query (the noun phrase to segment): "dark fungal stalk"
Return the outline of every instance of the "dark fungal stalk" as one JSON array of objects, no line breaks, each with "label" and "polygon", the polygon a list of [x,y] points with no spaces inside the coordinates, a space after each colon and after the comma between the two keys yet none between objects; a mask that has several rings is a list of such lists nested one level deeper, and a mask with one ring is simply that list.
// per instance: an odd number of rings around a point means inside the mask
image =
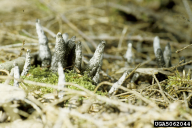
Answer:
[{"label": "dark fungal stalk", "polygon": [[[185,57],[183,55],[181,58],[180,56],[179,65],[180,65],[184,63],[185,63]],[[184,70],[185,66],[185,65],[181,66],[176,69],[181,72]]]},{"label": "dark fungal stalk", "polygon": [[75,62],[74,69],[76,72],[76,67],[80,72],[81,70],[82,56],[82,46],[80,41],[78,41],[76,45],[75,53],[76,55]]},{"label": "dark fungal stalk", "polygon": [[54,72],[57,72],[58,66],[58,62],[61,62],[62,67],[66,67],[67,65],[67,61],[65,59],[66,50],[65,43],[63,39],[62,34],[59,32],[56,36],[55,52],[54,53],[52,58],[51,67],[50,69]]},{"label": "dark fungal stalk", "polygon": [[132,89],[136,89],[136,87],[135,83],[138,79],[140,75],[139,73],[134,73],[134,75],[132,77],[130,82],[127,86],[127,88]]},{"label": "dark fungal stalk", "polygon": [[163,55],[164,55],[165,67],[168,68],[172,66],[171,61],[171,47],[169,41],[165,47],[165,49]]},{"label": "dark fungal stalk", "polygon": [[73,36],[70,40],[68,40],[66,45],[67,49],[65,58],[67,61],[67,67],[72,66],[74,64],[75,58],[75,51],[76,43],[75,45],[76,37],[77,36]]},{"label": "dark fungal stalk", "polygon": [[160,49],[162,48],[158,48],[156,52],[156,58],[157,64],[159,68],[165,67],[165,63],[162,50]]},{"label": "dark fungal stalk", "polygon": [[39,53],[38,60],[42,62],[41,65],[43,67],[49,67],[51,63],[51,53],[50,49],[48,45],[48,40],[40,24],[40,20],[38,18],[36,21],[36,31],[38,36],[39,42]]},{"label": "dark fungal stalk", "polygon": [[101,41],[101,42],[97,47],[95,52],[93,56],[90,60],[88,64],[85,69],[85,71],[87,71],[90,77],[93,78],[95,75],[97,71],[97,68],[102,65],[103,54],[105,45],[107,43],[105,41]]},{"label": "dark fungal stalk", "polygon": [[61,89],[65,87],[64,82],[65,84],[65,76],[61,62],[58,62],[58,76],[59,74],[58,83],[58,90],[59,90],[58,94],[58,98],[62,98],[64,95],[64,91],[61,91]]},{"label": "dark fungal stalk", "polygon": [[93,80],[94,84],[98,85],[97,84],[99,83],[100,73],[99,75],[101,67],[98,67],[95,75],[92,80]]}]

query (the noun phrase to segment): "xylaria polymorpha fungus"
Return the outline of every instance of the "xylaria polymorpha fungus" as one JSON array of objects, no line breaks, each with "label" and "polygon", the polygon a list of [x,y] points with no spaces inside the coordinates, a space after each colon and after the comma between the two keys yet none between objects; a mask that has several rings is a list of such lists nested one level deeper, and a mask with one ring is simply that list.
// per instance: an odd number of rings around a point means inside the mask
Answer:
[{"label": "xylaria polymorpha fungus", "polygon": [[40,24],[40,20],[38,18],[36,21],[36,31],[38,36],[39,42],[39,53],[38,60],[42,62],[41,66],[44,67],[49,67],[51,63],[51,53],[50,49],[48,45],[48,40],[43,30],[43,29]]},{"label": "xylaria polymorpha fungus", "polygon": [[123,83],[130,72],[129,71],[125,71],[119,80],[113,84],[113,85],[109,91],[108,95],[109,94],[110,95],[114,95],[117,91],[119,88]]},{"label": "xylaria polymorpha fungus", "polygon": [[93,56],[90,60],[87,66],[86,67],[85,71],[88,71],[89,76],[93,78],[95,75],[97,71],[97,69],[102,63],[104,49],[106,42],[105,41],[101,41],[101,42],[97,47],[95,52]]},{"label": "xylaria polymorpha fungus", "polygon": [[154,51],[155,57],[156,55],[157,49],[161,48],[160,45],[160,40],[158,36],[156,36],[153,41],[153,45]]},{"label": "xylaria polymorpha fungus", "polygon": [[94,83],[97,84],[99,83],[100,73],[99,75],[101,67],[100,65],[97,69],[96,73],[92,80],[93,80]]},{"label": "xylaria polymorpha fungus", "polygon": [[165,67],[168,68],[172,66],[171,61],[171,47],[169,41],[165,47],[165,49],[163,53],[165,63]]},{"label": "xylaria polymorpha fungus", "polygon": [[31,64],[30,51],[31,50],[27,49],[26,57],[24,66],[23,70],[21,74],[21,76],[23,76],[27,75],[27,74],[30,69]]},{"label": "xylaria polymorpha fungus", "polygon": [[[180,57],[179,61],[179,65],[183,64],[184,62],[185,64],[185,57],[183,56],[181,57]],[[184,70],[185,66],[184,64],[183,66],[180,66],[176,69],[181,72]]]},{"label": "xylaria polymorpha fungus", "polygon": [[58,91],[59,89],[58,97],[61,98],[64,96],[64,91],[61,91],[61,89],[65,87],[64,82],[65,84],[65,76],[61,62],[58,62],[58,76],[59,74],[58,83]]},{"label": "xylaria polymorpha fungus", "polygon": [[18,80],[15,80],[20,78],[20,72],[18,64],[15,62],[14,65],[14,78],[17,78],[15,79],[14,80],[14,85],[15,87],[19,87],[19,83]]},{"label": "xylaria polymorpha fungus", "polygon": [[134,64],[134,55],[132,51],[132,43],[128,43],[128,47],[125,55],[124,56],[125,59],[127,59],[127,63],[130,64]]},{"label": "xylaria polymorpha fungus", "polygon": [[67,49],[65,59],[67,62],[67,67],[69,67],[73,65],[75,60],[75,51],[76,43],[75,45],[76,37],[77,36],[73,36],[70,40],[67,41],[66,48]]},{"label": "xylaria polymorpha fungus", "polygon": [[156,59],[158,67],[161,68],[165,67],[165,63],[162,50],[160,49],[162,48],[158,48],[156,52]]},{"label": "xylaria polymorpha fungus", "polygon": [[67,50],[65,44],[64,40],[63,39],[62,34],[59,32],[56,36],[55,52],[54,53],[52,58],[51,67],[50,69],[54,72],[57,72],[58,68],[58,62],[61,62],[62,67],[65,68],[67,65],[67,61],[65,60],[66,50]]},{"label": "xylaria polymorpha fungus", "polygon": [[[75,54],[76,54],[75,57],[76,55],[75,62],[74,68],[77,68],[80,72],[81,70],[82,56],[82,46],[80,41],[78,41],[76,45]],[[76,69],[73,70],[76,71]]]}]

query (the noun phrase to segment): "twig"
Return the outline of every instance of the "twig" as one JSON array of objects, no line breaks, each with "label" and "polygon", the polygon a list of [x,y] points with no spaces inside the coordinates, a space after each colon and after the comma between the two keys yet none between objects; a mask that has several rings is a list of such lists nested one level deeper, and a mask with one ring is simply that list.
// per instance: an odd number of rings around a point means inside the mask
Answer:
[{"label": "twig", "polygon": [[192,59],[191,61],[189,61],[180,65],[177,65],[169,68],[165,68],[165,69],[170,70],[174,70],[179,67],[182,66],[192,63]]},{"label": "twig", "polygon": [[98,86],[94,89],[94,93],[96,93],[96,92],[100,86],[104,85],[105,84],[112,86],[113,86],[113,84],[107,81],[102,81],[104,82],[99,83],[99,85],[96,85]]},{"label": "twig", "polygon": [[128,28],[126,25],[123,29],[122,34],[119,41],[118,45],[118,49],[120,49],[122,45],[122,43],[123,41]]},{"label": "twig", "polygon": [[186,92],[183,92],[184,99],[184,103],[185,103],[186,110],[189,110],[189,108],[186,96]]},{"label": "twig", "polygon": [[188,45],[183,48],[176,51],[176,53],[178,53],[191,46],[192,44]]},{"label": "twig", "polygon": [[[13,22],[5,22],[2,24],[0,24],[0,26],[4,26],[4,25],[8,26],[12,26],[23,25],[28,25],[35,26],[35,22],[27,21],[26,22],[20,21],[17,21]],[[46,27],[42,27],[45,32],[46,32],[53,37],[57,36],[56,35],[56,34],[47,28]]]},{"label": "twig", "polygon": [[25,102],[29,104],[40,114],[42,114],[42,112],[40,108],[34,103],[28,100],[29,99],[24,99]]},{"label": "twig", "polygon": [[74,110],[69,111],[68,109],[63,109],[63,112],[68,114],[74,117],[75,116],[81,119],[83,119],[93,123],[97,126],[99,127],[103,127],[103,121],[98,119],[96,120],[91,116],[79,113],[78,111]]},{"label": "twig", "polygon": [[153,77],[154,77],[159,87],[160,91],[160,92],[164,98],[169,104],[170,102],[163,92],[163,91],[159,82],[153,72]]},{"label": "twig", "polygon": [[[148,43],[152,43],[154,39],[154,37],[146,37],[139,35],[134,35],[136,36],[124,37],[124,40],[141,41],[139,42],[145,41],[146,43],[150,42]],[[102,37],[104,36],[90,36],[91,39],[96,40],[118,40],[121,38],[118,36],[108,36]],[[187,44],[174,42],[174,41],[167,40],[161,39],[161,42],[159,43],[166,45],[168,41],[169,43],[170,41],[171,46],[179,47],[183,47],[185,46],[189,44]]]},{"label": "twig", "polygon": [[9,32],[0,30],[0,33],[3,35],[5,35],[11,39],[17,39],[23,41],[24,40],[28,42],[31,42],[36,43],[39,41],[35,39],[34,39],[24,36],[16,34],[13,34]]},{"label": "twig", "polygon": [[120,89],[122,89],[128,92],[133,94],[137,97],[149,104],[150,106],[154,107],[158,110],[159,109],[157,105],[153,102],[150,100],[149,100],[141,95],[141,94],[137,92],[126,88],[121,86]]},{"label": "twig", "polygon": [[[99,100],[106,102],[110,104],[116,105],[124,108],[136,110],[136,111],[147,112],[150,108],[143,107],[141,106],[137,106],[124,103],[117,100],[111,99],[104,96],[97,95],[90,91],[82,87],[77,84],[72,83],[68,82],[66,82],[65,85],[69,85],[74,86],[81,89],[82,90],[84,91],[79,91],[66,88],[62,88],[61,90],[71,92],[71,94],[78,94],[83,96],[88,95],[92,96]],[[19,79],[19,80],[24,82],[24,83],[36,85],[37,86],[48,87],[56,89],[59,87],[49,84],[42,83],[36,82],[34,82],[32,81]],[[13,77],[1,76],[0,77],[0,78],[4,78],[4,79],[8,78],[12,78],[13,80]],[[126,90],[128,89],[124,88],[122,88]]]},{"label": "twig", "polygon": [[139,68],[141,64],[138,64],[131,72],[125,79],[124,81],[128,78]]}]

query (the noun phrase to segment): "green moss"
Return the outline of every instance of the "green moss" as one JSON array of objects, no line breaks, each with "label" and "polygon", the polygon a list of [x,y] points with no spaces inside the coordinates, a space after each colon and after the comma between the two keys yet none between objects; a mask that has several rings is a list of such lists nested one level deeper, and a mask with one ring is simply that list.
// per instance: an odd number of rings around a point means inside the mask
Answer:
[{"label": "green moss", "polygon": [[[72,71],[67,71],[67,73],[65,73],[66,81],[67,82],[72,82],[81,86],[91,91],[93,91],[95,89],[95,85],[94,85],[90,82],[92,81],[90,77],[87,76],[87,74],[83,75],[79,75],[75,73]],[[79,88],[72,86],[68,86],[68,88],[73,89],[80,90]]]},{"label": "green moss", "polygon": [[[57,73],[53,73],[47,69],[46,68],[42,68],[39,66],[37,67],[32,67],[27,75],[22,77],[24,79],[33,81],[38,82],[50,84],[56,85],[57,87],[58,81],[58,75]],[[96,86],[92,84],[92,82],[91,78],[86,75],[88,74],[82,75],[77,74],[72,71],[67,70],[66,72],[65,70],[65,78],[66,82],[71,82],[79,85],[91,91],[93,91],[94,90]],[[42,87],[26,84],[27,88],[26,90],[31,92],[32,91],[36,91],[34,90],[40,91],[43,93],[41,94],[51,93],[55,90],[54,89],[46,87]],[[68,88],[73,89],[80,90],[79,88],[72,86],[69,85]],[[102,94],[102,92],[97,92],[100,94]]]},{"label": "green moss", "polygon": [[[50,84],[52,84],[56,85],[58,81],[58,75],[49,71],[48,69],[44,68],[40,68],[40,66],[36,67],[35,69],[35,67],[31,67],[31,68],[28,74],[26,75],[28,76],[23,76],[22,78],[24,79],[33,81],[38,82]],[[27,91],[36,91],[34,90],[41,91],[43,94],[48,93],[52,93],[54,89],[46,87],[41,87],[32,85],[28,85],[27,83]]]},{"label": "green moss", "polygon": [[188,87],[191,85],[189,83],[190,79],[190,75],[189,75],[186,77],[181,77],[178,71],[176,69],[175,74],[175,76],[168,76],[168,78],[167,85],[163,85],[165,88],[165,92],[166,90],[169,94],[173,94],[177,93],[177,89],[174,88],[181,87]]}]

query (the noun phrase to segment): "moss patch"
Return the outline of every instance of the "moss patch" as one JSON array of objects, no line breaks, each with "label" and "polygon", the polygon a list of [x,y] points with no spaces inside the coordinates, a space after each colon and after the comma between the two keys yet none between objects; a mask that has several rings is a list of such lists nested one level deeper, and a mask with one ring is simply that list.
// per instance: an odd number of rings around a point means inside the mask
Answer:
[{"label": "moss patch", "polygon": [[166,93],[167,92],[172,95],[173,94],[178,93],[176,92],[180,93],[180,91],[177,91],[177,87],[188,87],[190,86],[189,82],[190,84],[190,75],[184,76],[180,76],[179,72],[178,72],[176,69],[175,74],[174,76],[168,76],[168,80],[167,85],[163,85],[165,86]]},{"label": "moss patch", "polygon": [[[46,68],[42,68],[39,66],[37,67],[32,67],[27,75],[22,77],[24,79],[33,81],[56,85],[57,87],[58,79],[58,75],[57,73],[53,73],[47,69]],[[88,74],[82,75],[77,74],[72,71],[67,70],[66,72],[65,70],[65,78],[66,82],[71,82],[79,85],[91,91],[93,91],[94,90],[96,86],[92,84],[92,80],[86,75]],[[27,84],[26,86],[27,88],[26,90],[31,92],[32,91],[40,91],[44,94],[48,93],[52,93],[54,90],[54,89],[47,87],[41,87]],[[67,86],[68,88],[73,89],[80,90],[79,88],[72,86]],[[102,93],[100,92],[99,92],[97,93]]]}]

